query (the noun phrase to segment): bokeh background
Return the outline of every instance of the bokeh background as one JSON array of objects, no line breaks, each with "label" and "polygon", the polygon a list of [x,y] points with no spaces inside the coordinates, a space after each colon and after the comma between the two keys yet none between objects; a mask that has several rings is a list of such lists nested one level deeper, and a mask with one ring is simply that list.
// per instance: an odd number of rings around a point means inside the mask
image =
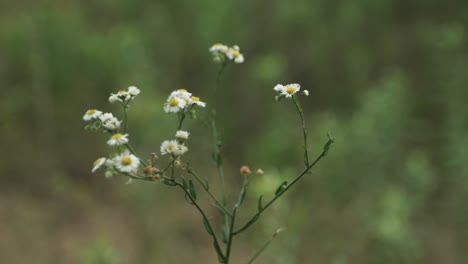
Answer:
[{"label": "bokeh background", "polygon": [[[278,183],[293,178],[302,165],[300,120],[290,102],[274,102],[274,84],[297,82],[310,91],[311,96],[301,99],[305,109],[313,156],[320,152],[329,130],[337,140],[330,153],[301,184],[267,212],[252,230],[235,238],[233,263],[243,263],[280,227],[287,228],[256,263],[331,263],[466,263],[468,259],[468,114],[466,85],[468,73],[468,2],[452,0],[381,0],[329,1],[325,0],[263,1],[171,1],[126,1],[122,0],[70,1],[0,1],[0,133],[2,152],[0,163],[0,263],[23,263],[121,264],[130,263],[217,263],[210,240],[195,209],[187,203],[181,193],[162,184],[138,183],[127,185],[122,177],[106,179],[102,171],[91,174],[92,162],[109,151],[104,134],[84,131],[83,113],[91,107],[121,115],[119,107],[106,103],[109,94],[134,84],[143,91],[130,108],[129,132],[132,143],[142,156],[158,150],[160,142],[173,136],[177,120],[163,112],[162,104],[172,89],[185,88],[205,99],[210,97],[217,69],[208,52],[209,46],[216,42],[239,45],[246,58],[245,64],[230,67],[224,72],[218,106],[230,197],[234,198],[241,182],[237,169],[244,164],[265,170],[265,175],[256,177],[241,214],[245,218],[255,211],[256,199],[261,193],[270,198]],[[188,144],[191,150],[186,157],[204,177],[210,178],[212,189],[220,189],[210,160],[211,144],[209,129],[202,120],[191,120],[186,125],[192,134]],[[216,221],[217,213],[203,196],[202,203]]]}]

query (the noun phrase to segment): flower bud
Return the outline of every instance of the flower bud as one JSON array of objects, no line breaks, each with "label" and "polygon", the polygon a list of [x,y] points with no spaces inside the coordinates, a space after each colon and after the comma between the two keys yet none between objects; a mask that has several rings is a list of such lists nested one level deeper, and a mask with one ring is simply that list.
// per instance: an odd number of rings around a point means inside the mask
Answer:
[{"label": "flower bud", "polygon": [[240,169],[240,173],[243,175],[247,175],[251,174],[251,171],[249,167],[244,165],[244,167],[243,165]]},{"label": "flower bud", "polygon": [[303,94],[306,96],[309,96],[309,91],[307,90],[303,90]]},{"label": "flower bud", "polygon": [[264,173],[264,172],[260,167],[258,170],[257,168],[256,174],[259,175],[263,175]]}]

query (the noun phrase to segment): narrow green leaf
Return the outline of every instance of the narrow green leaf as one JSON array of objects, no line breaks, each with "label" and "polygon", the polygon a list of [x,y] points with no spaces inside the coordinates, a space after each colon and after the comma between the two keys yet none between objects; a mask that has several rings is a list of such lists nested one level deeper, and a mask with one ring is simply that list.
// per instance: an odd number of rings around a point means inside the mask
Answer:
[{"label": "narrow green leaf", "polygon": [[209,188],[209,183],[207,179],[205,177],[205,186],[208,192]]},{"label": "narrow green leaf", "polygon": [[282,193],[286,187],[287,185],[287,181],[284,181],[277,189],[275,192],[275,194],[276,196]]},{"label": "narrow green leaf", "polygon": [[222,226],[222,239],[223,243],[225,243],[226,244],[228,240],[229,236],[229,227],[227,227],[225,223]]},{"label": "narrow green leaf", "polygon": [[223,254],[221,249],[218,244],[217,244],[215,240],[213,243],[218,256],[218,259],[219,263],[226,263],[226,260]]},{"label": "narrow green leaf", "polygon": [[174,181],[170,180],[165,180],[161,182],[164,184],[170,186],[176,186],[176,183]]},{"label": "narrow green leaf", "polygon": [[203,221],[205,229],[208,233],[208,234],[213,235],[213,231],[205,218],[203,218]]},{"label": "narrow green leaf", "polygon": [[190,194],[194,201],[195,200],[197,199],[197,196],[194,185],[192,181],[193,180],[189,180],[189,190]]},{"label": "narrow green leaf", "polygon": [[260,195],[259,199],[258,200],[258,211],[260,212],[263,208],[262,201],[263,195]]},{"label": "narrow green leaf", "polygon": [[183,188],[186,189],[188,188],[187,183],[184,177],[182,176],[181,176]]},{"label": "narrow green leaf", "polygon": [[247,188],[243,188],[241,191],[241,195],[240,197],[239,204],[240,206],[243,202],[247,192]]}]

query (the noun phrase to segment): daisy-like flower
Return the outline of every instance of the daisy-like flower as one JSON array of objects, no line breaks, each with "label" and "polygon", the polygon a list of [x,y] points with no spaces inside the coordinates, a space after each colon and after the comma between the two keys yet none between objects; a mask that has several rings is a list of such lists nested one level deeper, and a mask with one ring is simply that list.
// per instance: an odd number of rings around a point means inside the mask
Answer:
[{"label": "daisy-like flower", "polygon": [[189,135],[189,132],[180,130],[178,132],[177,130],[175,137],[181,142],[183,142],[188,139]]},{"label": "daisy-like flower", "polygon": [[134,86],[130,86],[129,88],[128,86],[128,93],[133,97],[134,97],[139,94],[140,94],[141,90]]},{"label": "daisy-like flower", "polygon": [[171,94],[164,105],[164,111],[167,113],[176,113],[178,112],[185,107],[187,103],[185,99],[177,96],[172,96]]},{"label": "daisy-like flower", "polygon": [[98,158],[98,159],[94,161],[93,166],[92,173],[93,173],[100,168],[106,163],[106,158],[102,157],[103,158]]},{"label": "daisy-like flower", "polygon": [[129,153],[130,152],[124,152],[114,158],[114,164],[117,170],[124,173],[129,173],[136,172],[140,163],[139,159],[134,155]]},{"label": "daisy-like flower", "polygon": [[280,93],[281,96],[284,96],[288,98],[291,98],[293,94],[297,93],[300,89],[300,85],[298,84],[293,83],[293,84],[284,85],[278,84],[274,87],[274,90]]},{"label": "daisy-like flower", "polygon": [[191,96],[188,101],[190,105],[193,105],[194,104],[200,107],[205,107],[206,105],[206,103],[201,101],[200,102],[200,98],[195,96]]},{"label": "daisy-like flower", "polygon": [[179,89],[177,90],[172,92],[170,96],[171,97],[176,97],[182,99],[186,101],[189,100],[192,95],[193,94],[189,93],[186,89]]},{"label": "daisy-like flower", "polygon": [[122,145],[128,143],[128,134],[115,133],[117,134],[113,134],[111,138],[107,143],[109,145],[113,146],[118,145]]},{"label": "daisy-like flower", "polygon": [[165,140],[161,145],[160,150],[162,155],[171,154],[178,156],[183,155],[186,151],[187,153],[188,149],[185,145],[181,144],[176,140]]},{"label": "daisy-like flower", "polygon": [[128,102],[131,98],[132,97],[130,93],[129,92],[124,90],[120,90],[117,94],[111,94],[110,98],[109,96],[109,101],[110,103],[114,103],[119,102],[124,103]]},{"label": "daisy-like flower", "polygon": [[239,46],[236,45],[231,48],[229,48],[226,54],[226,55],[230,60],[234,60],[234,62],[239,64],[244,62],[244,58],[243,54],[240,53],[240,49]]},{"label": "daisy-like flower", "polygon": [[113,113],[105,113],[99,116],[100,121],[101,119],[102,125],[103,127],[108,130],[117,130],[120,126],[120,121],[111,114]]},{"label": "daisy-like flower", "polygon": [[216,43],[212,45],[209,50],[211,53],[215,53],[219,52],[226,53],[229,48],[225,45],[221,43]]},{"label": "daisy-like flower", "polygon": [[89,111],[88,109],[83,117],[83,120],[88,121],[95,119],[97,119],[102,113],[102,112],[95,109],[90,109]]}]

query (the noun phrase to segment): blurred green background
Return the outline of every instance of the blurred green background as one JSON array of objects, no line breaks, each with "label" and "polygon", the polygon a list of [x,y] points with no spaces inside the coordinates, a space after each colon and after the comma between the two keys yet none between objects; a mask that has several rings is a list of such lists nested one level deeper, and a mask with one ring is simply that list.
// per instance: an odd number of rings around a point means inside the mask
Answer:
[{"label": "blurred green background", "polygon": [[[254,212],[257,195],[271,196],[279,182],[293,178],[302,165],[300,120],[290,102],[275,103],[273,87],[278,83],[298,82],[312,94],[301,100],[306,112],[312,154],[320,152],[329,130],[337,140],[330,153],[301,184],[267,212],[254,228],[234,240],[233,263],[243,263],[280,227],[287,228],[256,263],[331,263],[466,263],[468,256],[468,114],[466,85],[468,73],[468,2],[452,0],[378,0],[333,1],[321,0],[270,1],[142,1],[103,0],[99,1],[0,1],[0,133],[3,149],[0,161],[0,263],[75,263],[79,264],[156,263],[217,263],[210,239],[203,229],[201,219],[180,193],[166,186],[139,182],[125,186],[124,178],[105,179],[102,171],[91,174],[92,162],[109,151],[104,134],[84,132],[83,113],[91,107],[121,115],[119,107],[106,103],[109,94],[134,84],[143,91],[130,108],[129,134],[135,148],[143,155],[158,151],[160,142],[173,136],[176,126],[175,116],[164,114],[162,104],[173,89],[185,88],[205,99],[210,97],[217,69],[207,49],[214,43],[238,44],[246,58],[245,64],[230,67],[224,72],[219,115],[230,195],[234,197],[241,182],[237,169],[244,164],[267,172],[256,179],[247,200],[253,205],[240,211],[245,218]],[[189,121],[186,128],[192,132],[188,145],[191,149],[186,158],[218,188],[219,184],[209,159],[211,150],[209,128],[199,121]],[[205,196],[202,203],[216,222],[217,216]]]}]

